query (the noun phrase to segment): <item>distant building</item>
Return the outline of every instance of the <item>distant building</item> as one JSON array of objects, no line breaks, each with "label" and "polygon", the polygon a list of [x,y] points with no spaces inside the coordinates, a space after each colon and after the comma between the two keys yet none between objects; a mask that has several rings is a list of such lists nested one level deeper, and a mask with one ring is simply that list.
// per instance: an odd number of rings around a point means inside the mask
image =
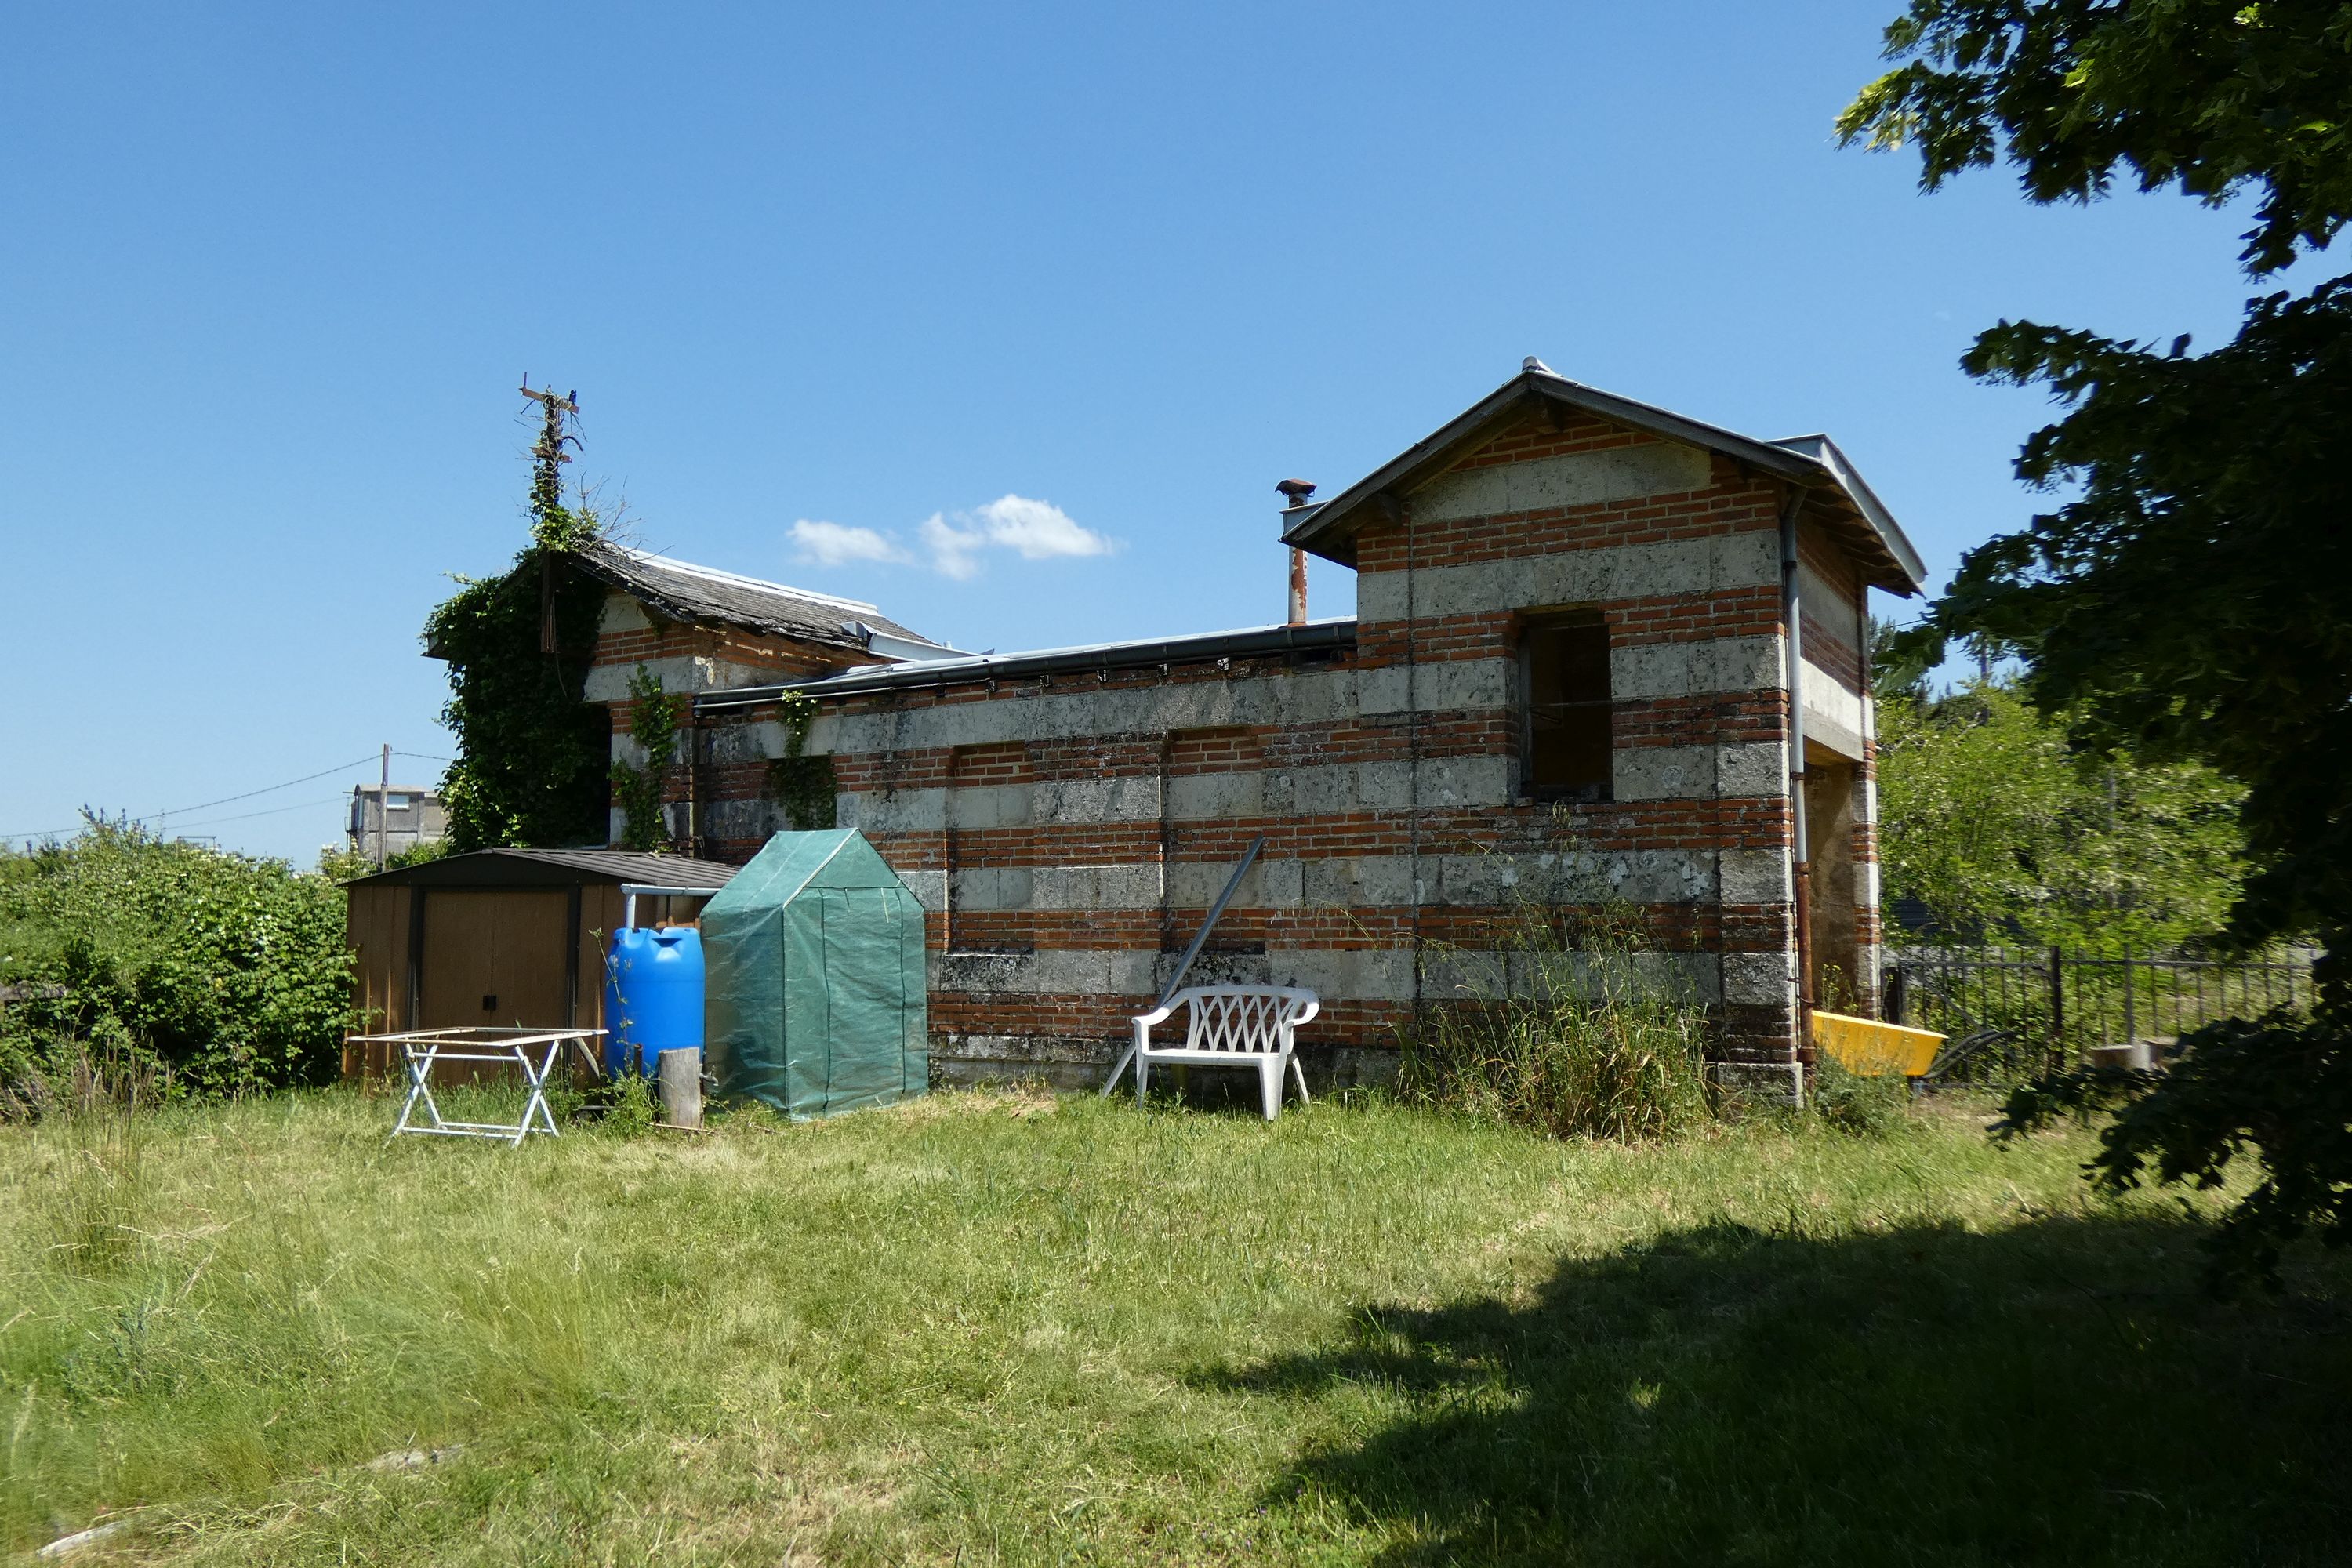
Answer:
[{"label": "distant building", "polygon": [[353,852],[372,859],[378,854],[379,841],[387,858],[423,845],[437,844],[446,834],[445,805],[439,795],[421,786],[401,785],[380,791],[376,785],[356,785],[347,824],[347,842]]}]

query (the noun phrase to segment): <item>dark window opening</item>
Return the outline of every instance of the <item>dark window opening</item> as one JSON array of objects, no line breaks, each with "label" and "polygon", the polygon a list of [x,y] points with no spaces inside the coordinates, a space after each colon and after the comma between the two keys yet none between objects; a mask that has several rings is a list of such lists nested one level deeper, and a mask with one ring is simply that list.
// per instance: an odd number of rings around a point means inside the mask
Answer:
[{"label": "dark window opening", "polygon": [[1595,616],[1531,624],[1522,637],[1522,672],[1526,700],[1526,763],[1528,791],[1540,798],[1590,802],[1607,801],[1612,792],[1612,716],[1608,629]]}]

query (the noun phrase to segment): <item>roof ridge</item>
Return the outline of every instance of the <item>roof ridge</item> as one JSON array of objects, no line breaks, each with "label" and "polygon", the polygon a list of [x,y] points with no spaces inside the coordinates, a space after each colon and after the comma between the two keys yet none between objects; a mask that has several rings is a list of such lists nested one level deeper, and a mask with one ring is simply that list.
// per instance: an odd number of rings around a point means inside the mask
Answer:
[{"label": "roof ridge", "polygon": [[679,560],[674,557],[608,541],[609,547],[637,561],[689,574],[786,595],[807,601],[837,605],[848,609],[879,615],[879,607],[876,604],[827,594]]}]

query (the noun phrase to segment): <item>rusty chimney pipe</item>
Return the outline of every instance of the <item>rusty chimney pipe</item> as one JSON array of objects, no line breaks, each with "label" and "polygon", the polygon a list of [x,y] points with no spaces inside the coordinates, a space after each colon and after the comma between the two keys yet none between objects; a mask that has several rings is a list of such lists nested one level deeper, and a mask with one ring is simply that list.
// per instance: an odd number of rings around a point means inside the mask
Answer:
[{"label": "rusty chimney pipe", "polygon": [[[1287,625],[1303,626],[1307,617],[1307,564],[1305,552],[1294,546],[1289,552],[1287,611]],[[1291,518],[1307,505],[1316,487],[1312,482],[1291,479],[1279,481],[1276,489],[1285,497],[1284,520],[1286,527]]]}]

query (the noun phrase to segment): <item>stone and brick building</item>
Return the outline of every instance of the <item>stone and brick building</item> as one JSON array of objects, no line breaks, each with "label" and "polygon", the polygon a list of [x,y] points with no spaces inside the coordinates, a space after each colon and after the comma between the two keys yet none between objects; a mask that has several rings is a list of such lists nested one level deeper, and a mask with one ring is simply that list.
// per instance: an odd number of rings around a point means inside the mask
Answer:
[{"label": "stone and brick building", "polygon": [[1492,395],[1337,496],[1283,513],[1285,542],[1356,571],[1353,617],[1005,656],[954,654],[856,605],[632,554],[614,568],[591,699],[614,702],[616,751],[626,752],[626,677],[640,661],[696,699],[673,820],[696,853],[740,862],[784,823],[766,781],[785,743],[778,700],[793,690],[817,701],[807,749],[832,758],[839,825],[859,826],[921,895],[931,920],[933,1058],[950,1077],[1036,1071],[1072,1083],[1099,1072],[1253,838],[1265,843],[1195,975],[1307,984],[1325,999],[1312,1035],[1326,1070],[1347,1078],[1381,1071],[1399,1022],[1454,994],[1448,970],[1522,900],[1612,905],[1644,927],[1658,964],[1713,1007],[1727,1072],[1787,1085],[1801,1060],[1801,963],[1811,993],[1871,1010],[1879,946],[1867,590],[1912,595],[1924,574],[1901,530],[1827,437],[1760,441],[1580,385],[1533,362]]}]

